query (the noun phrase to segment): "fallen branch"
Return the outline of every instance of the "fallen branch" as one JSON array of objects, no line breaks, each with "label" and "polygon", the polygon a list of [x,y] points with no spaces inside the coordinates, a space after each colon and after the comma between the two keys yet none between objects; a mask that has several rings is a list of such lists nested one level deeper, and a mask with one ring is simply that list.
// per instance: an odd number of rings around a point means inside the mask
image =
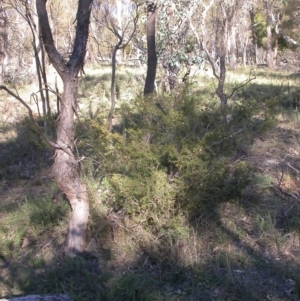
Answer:
[{"label": "fallen branch", "polygon": [[294,194],[289,193],[281,188],[282,187],[275,186],[271,187],[276,191],[276,190],[280,192],[280,193],[286,197],[289,197],[299,202],[300,202],[300,192],[292,193]]},{"label": "fallen branch", "polygon": [[74,301],[66,294],[53,294],[51,295],[31,295],[20,297],[15,297],[7,299],[0,299],[0,301]]}]

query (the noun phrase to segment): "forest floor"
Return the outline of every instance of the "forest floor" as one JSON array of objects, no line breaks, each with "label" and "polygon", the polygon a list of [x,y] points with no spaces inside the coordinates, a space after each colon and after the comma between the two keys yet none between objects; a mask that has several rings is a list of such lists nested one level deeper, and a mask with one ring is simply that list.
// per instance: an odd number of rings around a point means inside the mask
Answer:
[{"label": "forest floor", "polygon": [[[171,163],[164,168],[156,167],[150,169],[156,177],[141,202],[137,197],[144,178],[148,176],[149,169],[140,171],[151,162],[156,162],[157,152],[150,153],[142,140],[146,137],[139,134],[144,123],[139,124],[137,114],[122,116],[124,110],[140,100],[144,79],[141,70],[121,67],[118,72],[116,89],[118,101],[115,124],[117,130],[125,117],[137,127],[110,134],[105,129],[105,120],[109,107],[110,69],[87,69],[80,86],[79,101],[81,120],[78,124],[78,155],[87,157],[80,167],[81,175],[88,188],[91,204],[91,211],[86,255],[75,259],[64,259],[61,252],[68,224],[69,207],[64,196],[60,194],[51,176],[52,150],[46,147],[26,117],[26,110],[15,100],[0,92],[0,298],[29,294],[67,293],[75,300],[141,301],[160,300],[168,301],[207,300],[270,300],[275,301],[300,300],[300,75],[289,72],[258,69],[251,72],[256,77],[237,92],[231,100],[233,108],[225,117],[241,123],[228,127],[231,134],[239,137],[234,142],[235,147],[226,158],[229,168],[235,164],[246,165],[250,175],[240,192],[221,199],[218,176],[210,177],[214,168],[205,172],[211,182],[196,182],[199,166],[193,167],[192,176],[186,180],[190,185],[183,196],[178,191],[177,172]],[[209,139],[210,130],[226,127],[223,119],[216,123],[218,99],[214,93],[216,83],[209,71],[202,71],[191,78],[190,91],[186,94],[184,87],[179,87],[178,92],[165,94],[163,104],[172,108],[188,95],[200,95],[204,120],[205,139]],[[165,138],[174,135],[174,143],[194,143],[185,132],[180,142],[175,139],[184,128],[173,129],[172,125],[181,115],[170,115],[170,128],[163,126]],[[249,77],[249,70],[243,69],[228,73],[226,88],[228,92],[239,83]],[[31,104],[38,120],[38,110],[29,95],[38,90],[36,83],[18,86],[18,94]],[[131,148],[125,148],[123,141],[125,135],[141,140],[128,142]],[[197,153],[206,140],[201,138],[192,148]],[[185,206],[189,199],[201,199],[201,204]],[[179,157],[183,165],[188,155],[182,152]],[[176,190],[176,197],[164,185],[164,176],[168,187]],[[259,107],[249,108],[252,102],[259,103]],[[53,95],[52,103],[55,108],[56,99]],[[161,147],[163,141],[158,141],[156,147]],[[188,190],[197,191],[196,196]],[[162,122],[157,118],[155,124]],[[49,81],[54,84],[54,77]]]}]

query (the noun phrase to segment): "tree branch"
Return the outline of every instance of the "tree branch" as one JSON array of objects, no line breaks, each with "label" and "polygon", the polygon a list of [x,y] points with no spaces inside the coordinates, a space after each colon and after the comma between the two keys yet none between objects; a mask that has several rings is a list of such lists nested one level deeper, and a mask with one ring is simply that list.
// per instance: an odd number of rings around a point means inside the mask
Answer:
[{"label": "tree branch", "polygon": [[74,43],[74,47],[69,61],[67,65],[72,69],[71,72],[77,75],[80,70],[83,66],[85,57],[87,40],[89,31],[90,16],[92,7],[93,0],[79,0],[77,13],[76,20],[77,20],[76,33]]},{"label": "tree branch", "polygon": [[34,120],[33,112],[29,105],[19,96],[6,87],[7,86],[0,85],[0,90],[4,90],[10,95],[19,101],[28,111],[31,122],[32,121],[39,133],[46,142],[50,146],[56,149],[61,149],[61,147],[56,143],[55,143],[52,141],[42,132],[35,119]]},{"label": "tree branch", "polygon": [[58,52],[54,44],[53,38],[51,30],[49,23],[48,14],[46,8],[46,1],[48,0],[36,0],[36,5],[37,13],[39,17],[39,22],[42,35],[42,38],[45,49],[47,52],[50,60],[53,65],[62,78],[64,78],[64,72],[66,68],[65,63],[62,57]]}]

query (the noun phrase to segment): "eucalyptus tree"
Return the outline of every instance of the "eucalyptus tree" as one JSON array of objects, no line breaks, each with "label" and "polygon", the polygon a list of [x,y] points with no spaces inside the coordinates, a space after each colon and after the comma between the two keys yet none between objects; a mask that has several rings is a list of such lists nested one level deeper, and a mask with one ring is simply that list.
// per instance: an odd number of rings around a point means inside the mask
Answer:
[{"label": "eucalyptus tree", "polygon": [[[246,9],[245,4],[237,0],[219,1],[221,0],[211,0],[207,3],[206,1],[202,0],[200,4],[200,8],[197,13],[198,18],[195,21],[193,18],[189,18],[189,25],[195,36],[198,45],[204,50],[206,57],[212,68],[213,74],[217,80],[217,84],[216,93],[220,100],[221,106],[226,105],[228,100],[236,90],[247,83],[250,79],[236,87],[232,91],[230,95],[227,95],[224,90],[224,86],[226,77],[227,61],[229,55],[229,65],[233,70],[235,67],[237,56],[237,44],[236,35],[239,29],[240,22],[236,22],[239,19],[246,16]],[[246,36],[248,33],[245,28]],[[246,45],[243,46],[245,49]]]},{"label": "eucalyptus tree", "polygon": [[101,5],[97,4],[98,11],[97,9],[93,15],[94,19],[99,25],[107,28],[113,35],[114,41],[111,60],[112,62],[111,90],[111,105],[108,117],[108,123],[109,131],[112,131],[113,125],[113,118],[116,101],[115,90],[116,72],[117,56],[117,52],[120,50],[125,49],[130,42],[136,30],[137,23],[139,18],[139,5],[133,1],[126,1],[125,3],[121,0],[117,0],[114,7],[111,2],[104,3],[101,0]]},{"label": "eucalyptus tree", "polygon": [[[75,157],[74,150],[76,142],[75,137],[75,116],[78,117],[77,93],[79,84],[79,78],[78,74],[83,67],[89,31],[90,18],[93,0],[79,0],[78,3],[76,17],[73,24],[76,22],[74,31],[75,35],[72,44],[72,50],[70,55],[66,58],[59,51],[54,39],[49,20],[46,4],[47,0],[36,0],[36,9],[42,41],[51,63],[54,67],[62,80],[64,90],[60,97],[61,108],[59,115],[56,121],[56,142],[52,141],[42,132],[34,118],[31,107],[17,94],[12,91],[5,86],[0,85],[0,88],[6,91],[22,103],[28,111],[31,119],[39,132],[43,137],[47,143],[55,149],[54,161],[52,172],[58,186],[66,196],[72,210],[68,230],[65,248],[65,255],[72,256],[76,255],[84,251],[89,211],[89,206],[88,197],[85,185],[81,180],[77,169],[80,159]],[[20,1],[16,1],[18,6]]]},{"label": "eucalyptus tree", "polygon": [[[21,15],[28,25],[28,28],[31,34],[33,55],[36,68],[36,72],[39,86],[39,93],[41,98],[42,104],[42,108],[44,120],[44,125],[45,131],[49,133],[47,119],[51,114],[50,99],[48,87],[48,82],[46,70],[46,60],[44,47],[43,47],[35,9],[33,3],[30,3],[26,0],[18,0],[23,4],[24,10],[24,14],[15,6],[16,11]],[[37,94],[33,94],[36,100],[37,102]]]},{"label": "eucalyptus tree", "polygon": [[28,32],[28,27],[26,22],[21,15],[25,13],[24,5],[22,1],[10,0],[3,0],[0,4],[0,53],[1,51],[0,60],[0,65],[2,78],[2,82],[5,80],[15,82],[24,80],[25,81],[29,79],[30,77],[32,62],[32,52],[30,35]]},{"label": "eucalyptus tree", "polygon": [[196,11],[199,5],[199,1],[195,0],[180,0],[176,1],[169,0],[160,2],[159,10],[157,16],[158,21],[157,40],[157,50],[159,62],[161,63],[165,75],[164,82],[167,90],[171,90],[175,88],[180,70],[185,67],[186,71],[185,76],[183,76],[183,80],[185,80],[189,73],[192,64],[201,64],[203,60],[201,55],[199,46],[196,42],[194,35],[189,28],[190,20]]},{"label": "eucalyptus tree", "polygon": [[300,42],[299,27],[300,23],[299,19],[300,15],[300,7],[298,1],[280,1],[280,3],[275,6],[274,12],[272,15],[272,21],[276,35],[282,38],[286,43],[286,47],[294,49],[300,46]]},{"label": "eucalyptus tree", "polygon": [[[237,2],[233,0],[232,3],[215,0],[211,0],[207,5],[203,0],[201,3],[202,7],[201,14],[199,19],[200,35],[198,33],[190,18],[190,25],[197,39],[198,43],[202,47],[211,66],[214,74],[218,82],[216,93],[220,100],[222,106],[227,104],[227,98],[228,98],[224,92],[224,86],[226,75],[226,61],[228,42],[228,32],[229,21],[235,12]],[[208,17],[211,17],[212,31],[210,34],[208,32]]]},{"label": "eucalyptus tree", "polygon": [[251,25],[251,38],[252,42],[251,47],[251,56],[255,65],[257,64],[257,39],[255,19],[256,12],[256,8],[253,6],[252,5],[249,9],[249,13]]},{"label": "eucalyptus tree", "polygon": [[157,7],[155,2],[151,1],[146,1],[147,9],[147,21],[146,26],[147,48],[147,71],[144,89],[144,95],[153,93],[154,91],[156,74],[157,64],[156,41],[156,11]]},{"label": "eucalyptus tree", "polygon": [[8,58],[8,34],[7,30],[8,24],[8,19],[6,13],[6,8],[5,8],[3,3],[1,3],[0,6],[0,84],[3,83],[6,73],[6,69]]},{"label": "eucalyptus tree", "polygon": [[73,48],[69,59],[65,60],[63,56],[59,53],[55,44],[49,22],[48,13],[46,7],[47,0],[36,0],[36,6],[42,38],[43,44],[51,62],[62,80],[64,89],[61,99],[61,108],[57,123],[57,135],[56,142],[51,144],[56,150],[54,158],[53,173],[55,179],[60,189],[67,197],[72,209],[65,251],[67,255],[76,255],[84,250],[88,218],[89,214],[89,206],[88,197],[85,185],[80,179],[77,168],[78,164],[78,159],[74,156],[75,138],[75,124],[74,115],[78,116],[77,111],[77,92],[79,84],[79,79],[78,75],[83,66],[86,52],[86,46],[88,38],[90,17],[93,0],[79,0],[77,9],[75,38],[72,44]]},{"label": "eucalyptus tree", "polygon": [[272,1],[270,0],[263,0],[266,16],[266,60],[267,64],[270,69],[274,69],[274,55],[272,45],[272,18],[273,10]]}]

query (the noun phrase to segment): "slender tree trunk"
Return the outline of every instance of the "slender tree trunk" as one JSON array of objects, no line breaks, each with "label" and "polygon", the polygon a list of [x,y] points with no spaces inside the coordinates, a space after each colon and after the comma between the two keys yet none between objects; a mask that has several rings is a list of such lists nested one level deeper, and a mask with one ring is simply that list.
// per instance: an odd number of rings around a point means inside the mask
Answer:
[{"label": "slender tree trunk", "polygon": [[257,38],[255,30],[255,14],[254,10],[251,10],[250,13],[251,26],[252,38],[252,55],[255,66],[257,63]]},{"label": "slender tree trunk", "polygon": [[147,58],[148,56],[147,72],[144,90],[144,95],[149,94],[154,93],[157,62],[156,48],[155,35],[156,10],[156,7],[154,3],[155,2],[149,2],[147,5],[147,23],[146,27],[147,43]]},{"label": "slender tree trunk", "polygon": [[270,69],[274,69],[273,58],[272,41],[272,37],[271,26],[269,23],[267,26],[267,49],[266,58],[267,64]]},{"label": "slender tree trunk", "polygon": [[277,34],[275,34],[275,43],[273,53],[273,66],[276,67],[277,63],[277,58],[278,52],[279,42],[278,38],[279,38]]},{"label": "slender tree trunk", "polygon": [[112,132],[113,126],[113,117],[115,106],[116,101],[115,98],[115,86],[116,68],[116,60],[117,52],[119,49],[121,42],[120,40],[119,42],[114,48],[112,56],[112,68],[111,87],[111,105],[108,117],[108,127],[110,132]]},{"label": "slender tree trunk", "polygon": [[39,43],[41,46],[41,65],[40,63],[42,77],[45,90],[45,100],[46,104],[44,105],[46,106],[47,116],[50,116],[51,114],[51,110],[49,93],[48,86],[48,82],[46,70],[45,51],[43,46],[41,37],[39,37]]},{"label": "slender tree trunk", "polygon": [[222,36],[219,54],[220,62],[220,74],[218,78],[218,86],[216,90],[216,94],[217,94],[220,100],[221,104],[221,106],[223,106],[227,104],[227,97],[224,92],[224,85],[226,77],[226,57],[228,30],[228,20],[226,17],[223,22],[223,27]]},{"label": "slender tree trunk", "polygon": [[227,104],[227,98],[224,92],[224,86],[226,75],[226,66],[225,59],[226,55],[222,54],[220,56],[220,75],[218,81],[218,86],[216,90],[216,94],[217,94],[220,100],[221,104],[221,106],[223,106]]},{"label": "slender tree trunk", "polygon": [[233,15],[230,21],[230,27],[229,46],[229,68],[233,71],[236,67],[237,58],[236,53],[237,49],[236,36],[236,31],[235,16],[235,12],[234,10]]},{"label": "slender tree trunk", "polygon": [[36,71],[39,85],[39,91],[42,103],[43,119],[45,132],[49,135],[51,134],[49,129],[47,117],[50,115],[51,111],[50,106],[49,93],[47,83],[47,78],[45,68],[45,56],[44,49],[42,45],[42,40],[40,34],[40,30],[36,24],[39,20],[37,18],[33,18],[30,7],[28,2],[25,3],[26,13],[26,20],[31,30],[32,36],[32,46],[34,51]]},{"label": "slender tree trunk", "polygon": [[267,64],[270,69],[274,69],[273,59],[272,40],[272,32],[271,28],[272,22],[271,9],[271,5],[268,0],[266,3],[266,9],[267,17],[266,22],[267,40],[266,45],[267,43],[267,51],[266,56]]},{"label": "slender tree trunk", "polygon": [[6,73],[6,69],[8,58],[7,48],[8,44],[7,25],[7,23],[4,9],[3,9],[0,4],[0,84],[4,82],[5,77]]}]

